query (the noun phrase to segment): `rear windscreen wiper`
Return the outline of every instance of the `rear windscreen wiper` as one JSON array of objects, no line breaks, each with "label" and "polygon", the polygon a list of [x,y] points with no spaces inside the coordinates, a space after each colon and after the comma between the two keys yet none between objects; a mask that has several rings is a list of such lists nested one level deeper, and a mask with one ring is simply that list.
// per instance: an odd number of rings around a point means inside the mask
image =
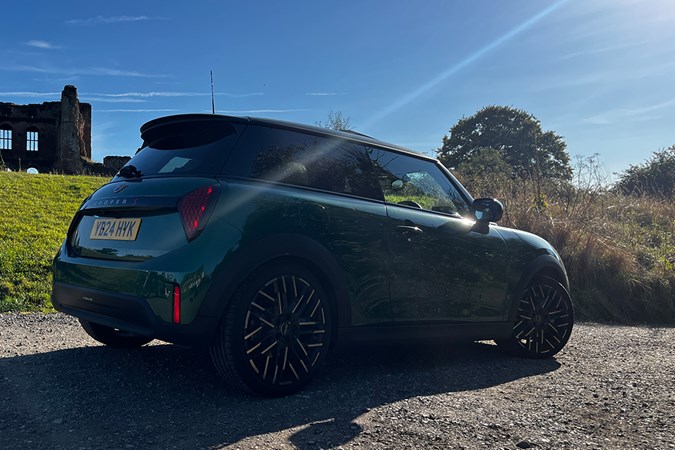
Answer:
[{"label": "rear windscreen wiper", "polygon": [[126,165],[120,169],[117,175],[122,177],[129,178],[141,178],[142,176],[142,172],[132,165]]}]

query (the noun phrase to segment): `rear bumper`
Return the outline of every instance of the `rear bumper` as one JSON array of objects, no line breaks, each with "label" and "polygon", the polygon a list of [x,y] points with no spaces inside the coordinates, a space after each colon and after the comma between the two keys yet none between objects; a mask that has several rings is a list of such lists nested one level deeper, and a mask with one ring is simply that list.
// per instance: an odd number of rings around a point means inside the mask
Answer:
[{"label": "rear bumper", "polygon": [[179,344],[194,346],[206,346],[210,345],[214,329],[216,325],[212,319],[204,317],[198,317],[188,324],[179,324],[167,323],[155,314],[144,298],[118,293],[81,287],[60,282],[54,282],[51,298],[52,303],[55,309],[62,312],[85,320],[136,334]]}]

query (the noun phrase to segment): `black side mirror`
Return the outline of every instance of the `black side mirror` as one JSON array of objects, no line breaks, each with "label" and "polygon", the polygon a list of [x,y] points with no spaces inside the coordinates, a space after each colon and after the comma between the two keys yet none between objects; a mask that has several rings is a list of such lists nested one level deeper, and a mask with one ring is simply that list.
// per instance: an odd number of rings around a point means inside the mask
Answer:
[{"label": "black side mirror", "polygon": [[499,220],[503,217],[504,207],[498,200],[490,198],[480,198],[473,201],[472,208],[477,222],[487,223],[500,221]]}]

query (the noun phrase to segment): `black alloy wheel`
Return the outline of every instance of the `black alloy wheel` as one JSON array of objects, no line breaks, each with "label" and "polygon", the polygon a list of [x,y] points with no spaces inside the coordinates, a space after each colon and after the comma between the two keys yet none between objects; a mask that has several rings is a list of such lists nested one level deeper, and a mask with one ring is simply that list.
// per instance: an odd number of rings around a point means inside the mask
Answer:
[{"label": "black alloy wheel", "polygon": [[565,346],[572,332],[574,317],[571,299],[566,289],[556,280],[546,277],[538,277],[530,285],[523,294],[521,298],[517,315],[513,328],[513,333],[510,339],[497,341],[501,348],[511,355],[532,358],[546,358],[551,357],[557,353]]},{"label": "black alloy wheel", "polygon": [[290,264],[283,268],[275,264],[259,272],[240,289],[226,315],[215,343],[211,350],[212,358],[219,373],[230,383],[254,393],[271,396],[287,395],[296,391],[306,385],[321,365],[330,346],[332,334],[331,312],[327,297],[318,281],[313,274],[301,266]]}]

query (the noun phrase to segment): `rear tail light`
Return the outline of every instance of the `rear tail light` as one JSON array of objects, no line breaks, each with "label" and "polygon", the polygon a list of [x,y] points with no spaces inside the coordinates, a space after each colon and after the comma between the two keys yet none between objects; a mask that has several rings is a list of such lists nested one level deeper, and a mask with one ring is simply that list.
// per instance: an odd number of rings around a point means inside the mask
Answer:
[{"label": "rear tail light", "polygon": [[173,305],[172,312],[173,310],[172,319],[173,323],[177,324],[180,323],[181,305],[181,291],[179,285],[175,284],[173,291]]},{"label": "rear tail light", "polygon": [[204,227],[211,213],[218,196],[218,191],[216,186],[204,186],[193,191],[187,194],[180,199],[178,203],[178,208],[182,221],[186,236],[189,241],[197,237]]}]

